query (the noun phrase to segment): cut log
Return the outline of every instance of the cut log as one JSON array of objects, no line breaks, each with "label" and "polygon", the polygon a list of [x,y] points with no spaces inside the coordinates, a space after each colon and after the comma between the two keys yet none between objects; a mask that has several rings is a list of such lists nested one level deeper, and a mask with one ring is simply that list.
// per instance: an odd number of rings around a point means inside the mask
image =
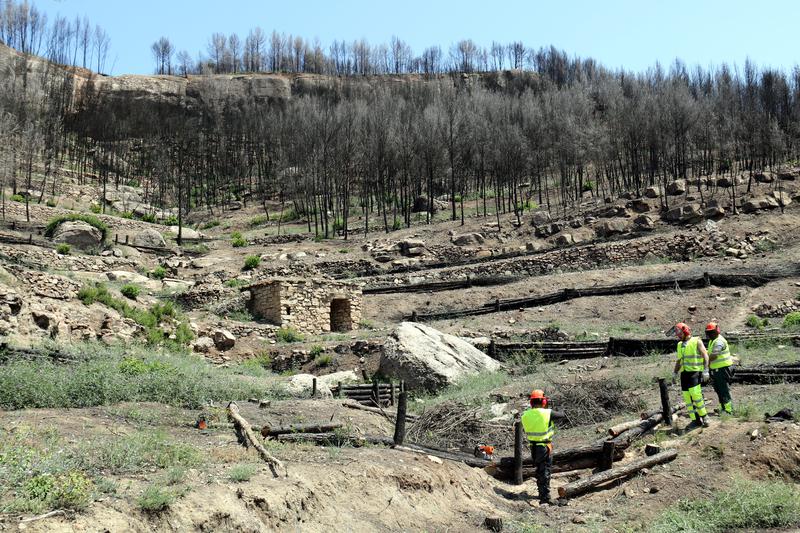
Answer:
[{"label": "cut log", "polygon": [[[657,413],[646,419],[639,421],[639,423],[633,427],[622,432],[612,439],[617,445],[629,445],[632,441],[653,428],[663,421],[663,416],[660,410]],[[673,413],[677,412],[685,408],[685,405],[674,407],[671,408]]]},{"label": "cut log", "polygon": [[615,425],[609,428],[608,431],[609,436],[615,437],[627,430],[637,427],[641,424],[642,420],[630,420],[632,421],[623,422]]},{"label": "cut log", "polygon": [[586,492],[600,485],[630,475],[643,469],[674,460],[677,456],[677,450],[668,450],[655,455],[651,457],[646,457],[632,462],[626,465],[617,467],[565,485],[558,488],[559,498],[570,498]]},{"label": "cut log", "polygon": [[402,446],[393,446],[393,449],[412,453],[430,455],[439,458],[462,463],[475,468],[485,468],[493,463],[487,460],[482,459],[471,456],[449,452],[445,452],[438,450],[416,445],[406,445]]},{"label": "cut log", "polygon": [[329,432],[327,433],[290,433],[278,435],[276,438],[279,442],[305,442],[323,446],[341,446],[347,444],[357,447],[361,447],[368,443],[390,446],[393,444],[392,439],[384,437],[378,437],[355,435],[345,435]]},{"label": "cut log", "polygon": [[272,437],[285,434],[296,433],[307,433],[311,434],[316,433],[326,433],[343,427],[343,423],[331,423],[329,424],[300,424],[283,427],[270,428],[267,426],[262,427],[260,432],[263,437]]},{"label": "cut log", "polygon": [[283,468],[285,475],[289,475],[282,463],[270,454],[258,440],[250,425],[247,420],[243,418],[239,411],[239,409],[235,402],[230,402],[227,408],[228,415],[233,421],[238,434],[243,435],[246,440],[246,443],[253,447],[258,452],[261,457],[269,466],[274,476],[278,478],[277,468]]}]

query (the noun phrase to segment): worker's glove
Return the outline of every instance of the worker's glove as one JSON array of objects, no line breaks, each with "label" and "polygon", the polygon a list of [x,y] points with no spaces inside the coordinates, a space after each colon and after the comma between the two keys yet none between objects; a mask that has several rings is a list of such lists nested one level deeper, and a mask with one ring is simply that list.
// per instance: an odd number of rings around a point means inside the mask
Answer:
[{"label": "worker's glove", "polygon": [[706,383],[710,380],[710,374],[708,369],[705,369],[702,373],[702,380],[705,384]]},{"label": "worker's glove", "polygon": [[677,381],[679,376],[678,372],[673,372],[671,381],[672,385],[675,385]]}]

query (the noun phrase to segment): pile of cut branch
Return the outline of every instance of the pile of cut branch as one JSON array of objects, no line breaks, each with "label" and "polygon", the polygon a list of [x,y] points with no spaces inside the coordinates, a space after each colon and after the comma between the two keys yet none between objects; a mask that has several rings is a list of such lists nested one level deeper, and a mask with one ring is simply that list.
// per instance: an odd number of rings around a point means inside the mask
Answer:
[{"label": "pile of cut branch", "polygon": [[406,436],[409,442],[418,444],[446,449],[463,448],[471,448],[478,445],[487,444],[503,447],[513,447],[513,427],[511,423],[500,424],[487,422],[481,416],[483,410],[479,407],[470,406],[456,402],[445,402],[424,411],[407,431]]},{"label": "pile of cut branch", "polygon": [[558,424],[562,427],[572,427],[601,422],[623,413],[630,412],[639,412],[647,406],[640,395],[636,394],[617,380],[592,380],[590,381],[566,382],[554,384],[550,395],[554,408],[564,412],[567,417],[566,423]]}]

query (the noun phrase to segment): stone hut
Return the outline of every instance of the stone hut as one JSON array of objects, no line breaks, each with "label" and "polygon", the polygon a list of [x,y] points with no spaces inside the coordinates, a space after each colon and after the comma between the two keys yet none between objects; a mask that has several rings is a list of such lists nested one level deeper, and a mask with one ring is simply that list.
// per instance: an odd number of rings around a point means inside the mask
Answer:
[{"label": "stone hut", "polygon": [[251,295],[249,306],[253,315],[278,326],[291,327],[302,333],[314,334],[349,331],[358,329],[362,311],[362,291],[359,285],[344,282],[312,278],[304,279],[274,278],[256,282],[241,290],[249,290]]}]

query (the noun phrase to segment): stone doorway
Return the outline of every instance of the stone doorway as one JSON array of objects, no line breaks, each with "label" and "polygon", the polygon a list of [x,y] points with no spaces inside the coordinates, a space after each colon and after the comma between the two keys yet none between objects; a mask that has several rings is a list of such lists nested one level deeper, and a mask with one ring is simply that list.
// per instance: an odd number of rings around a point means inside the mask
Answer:
[{"label": "stone doorway", "polygon": [[338,332],[351,331],[353,327],[351,311],[351,307],[349,299],[341,298],[336,298],[331,301],[330,312],[330,321],[331,331]]}]

